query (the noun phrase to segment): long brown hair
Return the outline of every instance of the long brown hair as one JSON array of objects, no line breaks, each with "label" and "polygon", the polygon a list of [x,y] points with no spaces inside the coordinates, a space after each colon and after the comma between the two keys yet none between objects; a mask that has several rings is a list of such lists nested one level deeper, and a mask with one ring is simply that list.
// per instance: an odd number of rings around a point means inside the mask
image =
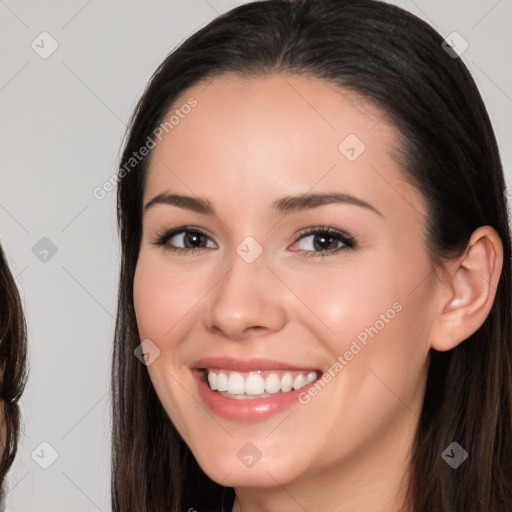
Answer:
[{"label": "long brown hair", "polygon": [[[423,21],[398,7],[372,0],[269,0],[247,3],[213,20],[173,50],[153,75],[132,116],[122,156],[122,165],[143,146],[184,91],[201,81],[230,72],[248,78],[274,72],[287,72],[321,79],[364,96],[380,108],[400,134],[403,144],[403,174],[422,194],[428,204],[428,244],[433,262],[463,251],[473,230],[485,224],[495,228],[503,241],[504,264],[492,310],[479,330],[454,349],[444,353],[432,350],[425,398],[413,449],[409,495],[415,512],[496,512],[512,510],[512,415],[511,246],[504,177],[495,136],[484,103],[465,64],[443,49],[443,37]],[[149,155],[119,172],[118,221],[122,247],[122,256],[112,378],[112,503],[114,512],[184,512],[191,508],[203,511],[230,511],[234,492],[211,481],[202,471],[165,412],[154,391],[147,372],[132,353],[140,342],[133,304],[133,282],[142,232],[142,196]],[[467,461],[455,471],[442,459],[441,454],[454,440],[470,453]]]},{"label": "long brown hair", "polygon": [[8,266],[2,247],[0,245],[0,401],[3,405],[2,428],[6,441],[5,446],[1,446],[0,477],[0,504],[5,497],[4,482],[6,475],[12,464],[16,455],[20,432],[20,412],[18,402],[24,390],[28,376],[27,359],[27,344],[26,325],[20,297],[12,274]]}]

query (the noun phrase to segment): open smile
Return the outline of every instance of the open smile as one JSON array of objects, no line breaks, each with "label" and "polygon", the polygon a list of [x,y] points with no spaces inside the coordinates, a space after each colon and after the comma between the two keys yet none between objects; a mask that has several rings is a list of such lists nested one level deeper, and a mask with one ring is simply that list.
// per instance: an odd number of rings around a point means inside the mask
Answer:
[{"label": "open smile", "polygon": [[199,393],[205,405],[217,415],[227,419],[244,422],[260,421],[268,418],[290,407],[297,402],[299,393],[317,381],[322,375],[322,371],[309,368],[301,368],[270,360],[255,360],[245,361],[222,358],[200,360],[191,369],[198,385]]}]

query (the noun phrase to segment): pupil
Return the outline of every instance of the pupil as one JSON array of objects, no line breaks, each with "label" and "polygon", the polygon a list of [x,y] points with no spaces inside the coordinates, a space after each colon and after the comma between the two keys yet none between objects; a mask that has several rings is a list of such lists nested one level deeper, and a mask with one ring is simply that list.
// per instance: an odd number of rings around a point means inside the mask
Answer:
[{"label": "pupil", "polygon": [[[198,246],[197,245],[200,241],[200,237],[203,235],[199,233],[188,232],[184,238],[185,247],[189,248],[193,248]],[[190,243],[191,245],[188,244]]]},{"label": "pupil", "polygon": [[[316,235],[314,239],[314,243],[315,249],[320,250],[325,250],[329,248],[330,242],[325,242],[328,240],[332,241],[333,237],[332,236],[320,235]],[[321,243],[317,243],[318,240],[321,240]]]}]

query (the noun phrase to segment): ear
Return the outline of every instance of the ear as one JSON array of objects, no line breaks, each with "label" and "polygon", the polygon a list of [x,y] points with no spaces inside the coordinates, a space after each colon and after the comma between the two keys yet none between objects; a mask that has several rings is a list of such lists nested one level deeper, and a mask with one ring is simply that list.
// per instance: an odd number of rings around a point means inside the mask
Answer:
[{"label": "ear", "polygon": [[434,322],[431,334],[431,348],[440,351],[450,350],[469,337],[483,324],[489,313],[493,304],[503,263],[503,248],[501,240],[495,229],[489,226],[481,226],[473,232],[463,255],[448,264],[444,291],[441,295],[441,301],[439,307],[439,312]]}]

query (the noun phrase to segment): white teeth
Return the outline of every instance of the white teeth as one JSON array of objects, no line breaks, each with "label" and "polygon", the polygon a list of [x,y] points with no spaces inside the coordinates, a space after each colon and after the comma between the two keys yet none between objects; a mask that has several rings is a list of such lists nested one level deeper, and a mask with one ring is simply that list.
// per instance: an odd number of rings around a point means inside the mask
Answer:
[{"label": "white teeth", "polygon": [[300,374],[296,376],[293,381],[293,386],[294,390],[298,390],[299,389],[305,385],[305,377],[302,375]]},{"label": "white teeth", "polygon": [[245,390],[245,381],[243,377],[240,373],[236,372],[231,372],[228,379],[228,386],[227,391],[231,394],[244,394]]},{"label": "white teeth", "polygon": [[273,373],[266,378],[265,383],[265,391],[268,393],[276,393],[281,390],[281,380],[277,374]]},{"label": "white teeth", "polygon": [[220,391],[227,391],[228,389],[228,379],[225,373],[220,373],[218,374],[217,385],[217,390]]},{"label": "white teeth", "polygon": [[282,377],[281,382],[281,390],[284,392],[290,392],[293,386],[293,376],[289,373],[287,373]]},{"label": "white teeth", "polygon": [[265,389],[264,382],[263,378],[257,374],[250,374],[245,381],[245,394],[258,395],[264,393]]},{"label": "white teeth", "polygon": [[217,390],[218,388],[217,384],[218,380],[218,378],[217,374],[213,372],[209,372],[207,376],[209,385],[212,390]]},{"label": "white teeth", "polygon": [[224,392],[228,395],[232,395],[232,398],[263,398],[280,392],[285,393],[299,389],[308,384],[314,382],[317,378],[317,372],[313,371],[308,373],[293,371],[255,371],[244,373],[226,370],[207,370],[206,374],[209,387],[214,391]]},{"label": "white teeth", "polygon": [[315,381],[317,377],[317,375],[315,371],[311,371],[306,377],[306,384],[310,383]]}]

